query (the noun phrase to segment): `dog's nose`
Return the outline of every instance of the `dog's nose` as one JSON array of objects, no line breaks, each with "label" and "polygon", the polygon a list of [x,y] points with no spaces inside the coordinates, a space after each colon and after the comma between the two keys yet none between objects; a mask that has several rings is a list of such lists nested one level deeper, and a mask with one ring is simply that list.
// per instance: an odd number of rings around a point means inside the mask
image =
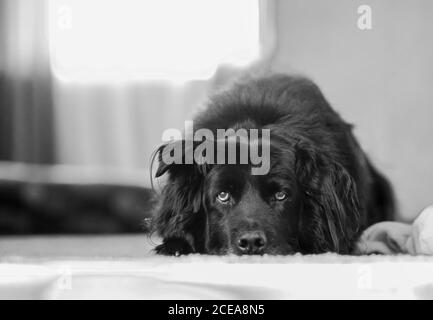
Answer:
[{"label": "dog's nose", "polygon": [[266,237],[264,233],[260,231],[250,231],[243,234],[238,238],[237,243],[238,248],[242,254],[263,254],[266,246]]}]

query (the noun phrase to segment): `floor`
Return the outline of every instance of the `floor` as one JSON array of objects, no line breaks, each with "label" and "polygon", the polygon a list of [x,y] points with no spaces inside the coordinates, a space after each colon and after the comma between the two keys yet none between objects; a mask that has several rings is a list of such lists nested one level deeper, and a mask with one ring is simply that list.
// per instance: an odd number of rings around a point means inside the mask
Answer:
[{"label": "floor", "polygon": [[150,249],[158,239],[149,239],[142,235],[126,236],[84,236],[0,237],[0,299],[209,299],[385,299],[433,299],[433,257],[389,256],[375,256],[353,257],[330,254],[310,256],[297,255],[286,257],[216,257],[195,255],[177,258],[155,256]]}]

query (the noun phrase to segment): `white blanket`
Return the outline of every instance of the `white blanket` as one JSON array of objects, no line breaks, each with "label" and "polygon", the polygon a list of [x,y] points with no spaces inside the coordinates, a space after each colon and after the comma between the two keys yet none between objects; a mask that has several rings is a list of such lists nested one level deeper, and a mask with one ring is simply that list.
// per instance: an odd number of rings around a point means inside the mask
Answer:
[{"label": "white blanket", "polygon": [[365,230],[360,239],[357,245],[356,253],[361,254],[379,253],[386,254],[393,254],[404,253],[412,255],[433,255],[433,205],[423,211],[417,218],[412,225],[396,222],[381,222],[374,225]]},{"label": "white blanket", "polygon": [[433,255],[433,206],[425,210],[412,225],[390,222],[379,223],[366,230],[357,246],[358,254],[382,253],[393,255],[342,256],[334,254],[311,255],[239,257],[233,256],[220,257],[193,255],[176,258],[156,256],[151,250],[153,244],[142,235],[131,236],[13,237],[0,238],[0,299],[14,298],[35,299],[39,298],[60,299],[297,299],[302,298],[323,299],[433,299],[433,258],[426,255]]}]

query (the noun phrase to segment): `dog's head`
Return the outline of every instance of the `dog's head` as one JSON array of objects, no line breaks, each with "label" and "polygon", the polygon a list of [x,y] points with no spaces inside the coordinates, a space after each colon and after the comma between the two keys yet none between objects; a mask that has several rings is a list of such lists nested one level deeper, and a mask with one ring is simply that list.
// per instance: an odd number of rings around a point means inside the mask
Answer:
[{"label": "dog's head", "polygon": [[[161,194],[153,225],[156,231],[164,238],[180,238],[189,243],[193,252],[217,254],[288,254],[297,252],[308,253],[332,252],[349,253],[358,229],[359,216],[357,194],[354,182],[345,169],[310,140],[299,136],[288,137],[286,132],[280,135],[276,129],[271,139],[269,172],[264,175],[252,175],[252,164],[199,164],[195,162],[191,164],[164,164],[161,160],[155,177],[167,174],[168,180]],[[164,149],[159,148],[160,161]]]}]

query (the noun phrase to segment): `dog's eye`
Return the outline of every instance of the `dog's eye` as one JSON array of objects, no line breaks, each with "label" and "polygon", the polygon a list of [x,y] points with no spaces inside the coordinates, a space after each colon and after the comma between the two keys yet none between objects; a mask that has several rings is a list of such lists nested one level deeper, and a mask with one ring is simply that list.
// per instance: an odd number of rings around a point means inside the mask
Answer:
[{"label": "dog's eye", "polygon": [[274,196],[277,201],[282,201],[286,199],[287,198],[287,194],[284,192],[280,191],[280,192],[275,193]]},{"label": "dog's eye", "polygon": [[225,203],[229,201],[230,199],[230,194],[227,192],[220,192],[217,197],[217,198],[220,202]]}]

